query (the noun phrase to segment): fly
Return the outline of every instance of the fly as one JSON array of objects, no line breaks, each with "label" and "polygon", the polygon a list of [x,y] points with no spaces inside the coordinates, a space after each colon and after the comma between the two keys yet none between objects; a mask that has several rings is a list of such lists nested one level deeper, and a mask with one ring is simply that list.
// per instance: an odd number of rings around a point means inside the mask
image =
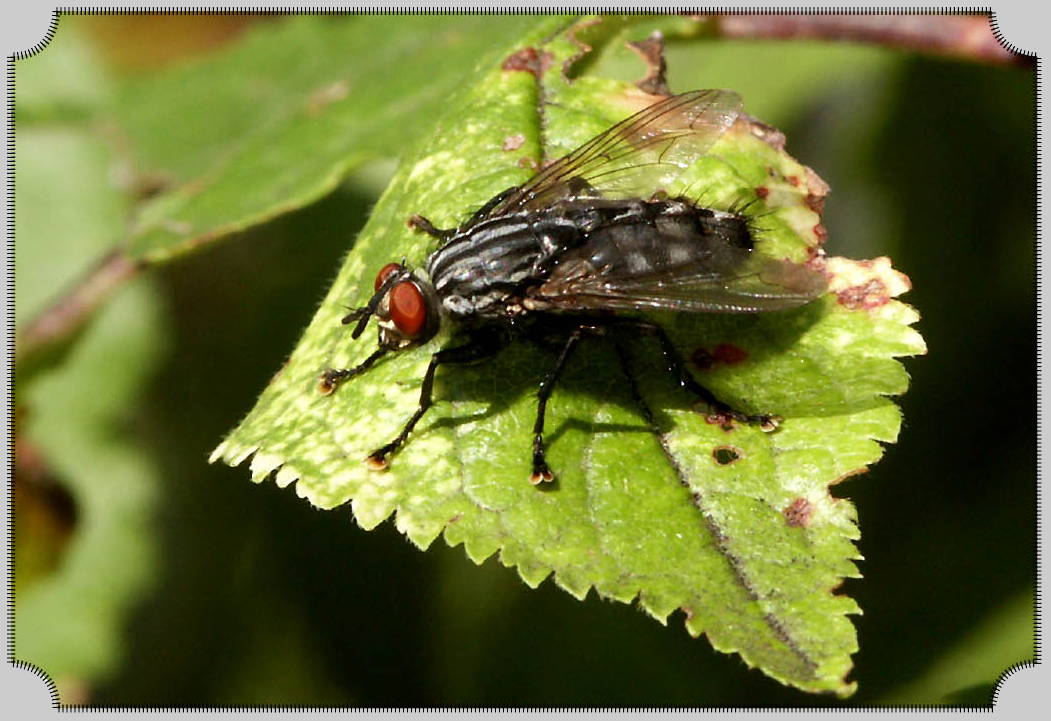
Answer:
[{"label": "fly", "polygon": [[619,123],[542,170],[528,182],[500,193],[457,229],[439,229],[419,214],[409,218],[409,225],[442,241],[422,269],[391,262],[378,272],[370,301],[342,319],[343,324],[357,323],[351,337],[357,340],[373,315],[378,318],[378,349],[353,369],[325,369],[318,390],[328,395],[342,382],[365,371],[384,355],[417,346],[432,338],[443,323],[454,323],[466,340],[434,352],[424,376],[418,406],[396,438],[372,452],[367,460],[372,468],[386,468],[389,456],[401,447],[432,403],[433,380],[438,366],[474,362],[493,356],[516,338],[530,338],[559,348],[557,360],[540,382],[532,445],[532,483],[552,480],[543,439],[545,408],[560,375],[580,339],[620,329],[655,337],[676,383],[705,401],[716,414],[773,430],[777,416],[742,414],[717,398],[687,372],[681,356],[659,324],[629,313],[658,309],[686,313],[751,313],[781,310],[804,305],[826,291],[826,277],[815,269],[755,254],[753,232],[745,215],[703,207],[685,198],[669,198],[663,189],[725,133],[741,113],[741,98],[729,90],[700,90],[666,98]]}]

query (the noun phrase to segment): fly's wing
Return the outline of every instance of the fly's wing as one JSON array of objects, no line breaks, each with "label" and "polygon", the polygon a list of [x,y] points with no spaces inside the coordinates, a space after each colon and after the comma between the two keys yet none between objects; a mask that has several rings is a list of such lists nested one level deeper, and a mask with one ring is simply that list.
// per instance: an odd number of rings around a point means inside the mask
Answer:
[{"label": "fly's wing", "polygon": [[485,214],[488,218],[514,212],[542,209],[563,198],[593,197],[610,198],[647,197],[672,180],[685,168],[706,152],[731,126],[740,112],[742,100],[735,92],[723,90],[696,90],[662,100],[617,124],[542,170],[529,181],[511,192]]},{"label": "fly's wing", "polygon": [[625,276],[599,270],[586,260],[575,260],[558,266],[545,283],[534,291],[533,298],[555,309],[666,310],[681,312],[714,312],[745,313],[781,310],[801,306],[821,295],[827,288],[827,278],[822,272],[803,265],[756,255],[745,249],[725,249],[717,268],[710,261],[687,263],[668,271]]}]

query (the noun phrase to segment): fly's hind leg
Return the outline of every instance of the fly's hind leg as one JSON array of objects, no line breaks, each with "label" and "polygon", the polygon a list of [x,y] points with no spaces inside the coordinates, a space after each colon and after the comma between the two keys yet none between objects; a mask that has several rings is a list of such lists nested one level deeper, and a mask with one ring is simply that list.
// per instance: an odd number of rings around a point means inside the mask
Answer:
[{"label": "fly's hind leg", "polygon": [[465,345],[453,348],[443,349],[433,354],[424,377],[417,409],[396,438],[372,452],[366,460],[372,469],[381,470],[388,465],[387,456],[402,446],[413,429],[431,405],[434,376],[439,365],[450,364],[471,363],[494,355],[503,347],[502,336],[496,333],[484,335],[480,334],[475,336]]},{"label": "fly's hind leg", "polygon": [[745,423],[758,425],[763,432],[770,432],[776,429],[781,419],[777,416],[765,414],[746,414],[736,410],[726,403],[718,399],[706,388],[695,380],[685,367],[681,356],[661,325],[650,321],[631,319],[618,319],[617,324],[657,338],[667,365],[668,371],[672,373],[680,386],[696,395],[709,406],[713,414]]}]

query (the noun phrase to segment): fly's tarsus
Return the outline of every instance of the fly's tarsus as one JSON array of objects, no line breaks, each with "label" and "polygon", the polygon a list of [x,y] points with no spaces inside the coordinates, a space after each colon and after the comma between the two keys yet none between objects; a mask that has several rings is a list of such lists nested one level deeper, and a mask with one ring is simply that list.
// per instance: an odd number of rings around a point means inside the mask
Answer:
[{"label": "fly's tarsus", "polygon": [[317,388],[322,395],[330,395],[343,382],[359,374],[370,367],[381,357],[387,353],[388,349],[381,347],[375,351],[359,365],[350,369],[337,369],[329,368],[322,372]]}]

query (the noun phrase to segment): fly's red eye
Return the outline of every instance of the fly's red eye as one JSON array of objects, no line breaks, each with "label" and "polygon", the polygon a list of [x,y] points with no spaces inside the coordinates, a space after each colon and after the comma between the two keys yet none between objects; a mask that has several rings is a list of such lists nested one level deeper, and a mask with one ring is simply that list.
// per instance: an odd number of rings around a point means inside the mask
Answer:
[{"label": "fly's red eye", "polygon": [[401,269],[400,263],[388,263],[387,265],[383,266],[377,275],[374,285],[374,292],[378,292],[380,288],[391,273]]},{"label": "fly's red eye", "polygon": [[422,295],[416,285],[408,281],[397,283],[389,292],[388,300],[390,317],[398,331],[408,338],[414,338],[420,335],[424,328],[426,321],[427,312]]}]

